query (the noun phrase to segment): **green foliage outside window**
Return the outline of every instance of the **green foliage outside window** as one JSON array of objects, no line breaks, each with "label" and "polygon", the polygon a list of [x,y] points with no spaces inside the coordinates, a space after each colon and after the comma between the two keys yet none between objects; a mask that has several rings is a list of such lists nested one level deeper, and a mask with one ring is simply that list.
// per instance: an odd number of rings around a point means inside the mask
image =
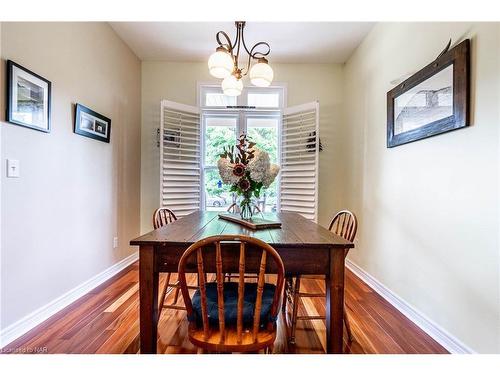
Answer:
[{"label": "green foliage outside window", "polygon": [[[210,166],[216,166],[220,154],[225,146],[230,146],[236,143],[235,127],[217,126],[208,126],[206,130],[205,147],[206,151],[205,156],[205,165]],[[249,140],[256,143],[256,147],[268,152],[272,163],[277,163],[277,129],[269,127],[248,127],[248,134]],[[231,193],[229,192],[230,186],[221,183],[219,174],[217,168],[207,170],[205,176],[205,188],[208,195],[212,197],[224,197],[229,205],[231,202]],[[277,194],[277,181],[275,180],[268,189],[263,190],[266,196],[266,205],[275,203]]]}]

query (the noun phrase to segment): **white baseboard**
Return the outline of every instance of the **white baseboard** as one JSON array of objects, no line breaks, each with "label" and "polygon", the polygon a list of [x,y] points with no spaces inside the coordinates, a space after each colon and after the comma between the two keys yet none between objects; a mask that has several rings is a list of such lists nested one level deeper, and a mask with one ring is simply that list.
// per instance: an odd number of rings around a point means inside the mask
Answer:
[{"label": "white baseboard", "polygon": [[135,252],[127,257],[100,273],[47,304],[36,310],[0,331],[0,348],[2,348],[23,335],[55,314],[72,303],[103,283],[124,269],[131,264],[138,260],[139,256],[138,252]]},{"label": "white baseboard", "polygon": [[367,284],[382,297],[436,341],[451,353],[464,354],[471,354],[476,352],[470,348],[422,313],[393,292],[360,267],[348,259],[346,259],[346,267]]}]

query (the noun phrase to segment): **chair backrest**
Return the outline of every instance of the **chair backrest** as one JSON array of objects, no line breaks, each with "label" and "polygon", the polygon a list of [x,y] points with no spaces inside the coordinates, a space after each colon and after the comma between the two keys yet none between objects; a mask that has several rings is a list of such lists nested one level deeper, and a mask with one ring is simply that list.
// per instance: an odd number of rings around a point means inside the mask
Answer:
[{"label": "chair backrest", "polygon": [[357,229],[357,219],[354,213],[350,211],[346,210],[341,210],[335,215],[330,224],[329,230],[338,235],[351,242],[353,241],[356,235]]},{"label": "chair backrest", "polygon": [[156,209],[153,215],[153,225],[154,229],[157,229],[173,222],[177,220],[177,218],[175,214],[169,209],[165,207],[161,207],[157,209]]},{"label": "chair backrest", "polygon": [[[238,204],[234,203],[228,207],[227,212],[232,213],[240,213],[240,208]],[[257,205],[253,205],[252,209],[254,214],[256,213],[260,213],[261,211],[261,210]]]},{"label": "chair backrest", "polygon": [[268,256],[272,258],[275,264],[277,277],[276,282],[276,287],[270,312],[270,318],[267,329],[271,330],[278,314],[284,280],[284,266],[281,258],[274,248],[259,239],[242,235],[220,235],[206,238],[191,245],[184,253],[179,262],[178,271],[180,286],[187,311],[188,318],[192,323],[195,319],[193,307],[186,280],[186,266],[189,258],[196,252],[196,260],[199,284],[204,339],[208,340],[210,336],[210,331],[207,307],[206,276],[206,270],[203,255],[208,248],[215,249],[215,261],[218,309],[218,318],[220,338],[220,344],[224,346],[226,339],[226,331],[224,303],[224,275],[222,253],[221,242],[231,242],[235,253],[239,247],[239,254],[231,255],[231,251],[223,252],[227,256],[238,256],[239,264],[237,311],[237,342],[242,343],[245,276],[245,259],[247,251],[261,251],[260,264],[257,280],[257,293],[253,318],[252,333],[254,343],[259,332],[262,303],[262,299],[265,281],[266,267]]}]

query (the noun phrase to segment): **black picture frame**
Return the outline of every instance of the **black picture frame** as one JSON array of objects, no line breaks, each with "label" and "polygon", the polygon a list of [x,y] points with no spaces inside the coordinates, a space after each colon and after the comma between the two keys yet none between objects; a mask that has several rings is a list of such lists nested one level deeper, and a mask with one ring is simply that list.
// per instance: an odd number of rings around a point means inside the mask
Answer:
[{"label": "black picture frame", "polygon": [[108,143],[110,142],[111,128],[111,119],[98,113],[83,105],[76,102],[75,110],[74,133],[97,140]]},{"label": "black picture frame", "polygon": [[[50,133],[51,129],[51,82],[45,78],[22,66],[11,60],[7,60],[7,79],[6,112],[6,121],[10,123],[46,133]],[[32,121],[22,120],[23,114],[15,111],[19,106],[19,98],[22,94],[26,99],[28,94],[30,99],[25,102],[31,102],[31,107],[37,106],[32,102],[39,103],[41,98],[37,97],[40,92],[34,92],[26,87],[23,88],[25,92],[21,94],[19,93],[20,87],[20,78],[24,81],[26,85],[32,85],[33,88],[43,89],[42,107],[44,121],[42,126],[37,125]],[[46,97],[44,94],[46,90]],[[31,112],[24,112],[25,114]]]},{"label": "black picture frame", "polygon": [[[387,147],[390,148],[469,126],[470,108],[470,40],[466,39],[462,42],[442,55],[422,69],[391,90],[387,94]],[[450,66],[452,70],[452,76],[451,87],[446,87],[452,98],[451,115],[431,121],[408,131],[395,131],[395,127],[401,124],[395,124],[395,101],[404,94],[420,85],[423,86],[439,73],[445,71]],[[414,118],[420,117],[417,121],[424,121],[425,113],[417,113],[416,107],[405,106],[405,110],[409,108],[414,108]],[[426,94],[424,107],[433,109],[438,107],[433,104],[427,104],[429,100]],[[427,91],[433,94],[437,92]]]}]

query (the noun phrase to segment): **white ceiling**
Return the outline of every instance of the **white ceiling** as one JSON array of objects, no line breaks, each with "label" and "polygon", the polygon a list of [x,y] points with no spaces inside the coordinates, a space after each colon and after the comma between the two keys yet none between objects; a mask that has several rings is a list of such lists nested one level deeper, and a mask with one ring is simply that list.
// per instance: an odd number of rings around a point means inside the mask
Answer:
[{"label": "white ceiling", "polygon": [[[344,63],[371,29],[375,23],[361,22],[247,22],[244,34],[248,49],[259,41],[267,41],[271,47],[269,62],[296,63]],[[111,26],[117,33],[131,48],[141,60],[194,61],[206,61],[217,45],[215,35],[217,31],[223,30],[233,39],[236,30],[233,22],[111,22]]]}]

